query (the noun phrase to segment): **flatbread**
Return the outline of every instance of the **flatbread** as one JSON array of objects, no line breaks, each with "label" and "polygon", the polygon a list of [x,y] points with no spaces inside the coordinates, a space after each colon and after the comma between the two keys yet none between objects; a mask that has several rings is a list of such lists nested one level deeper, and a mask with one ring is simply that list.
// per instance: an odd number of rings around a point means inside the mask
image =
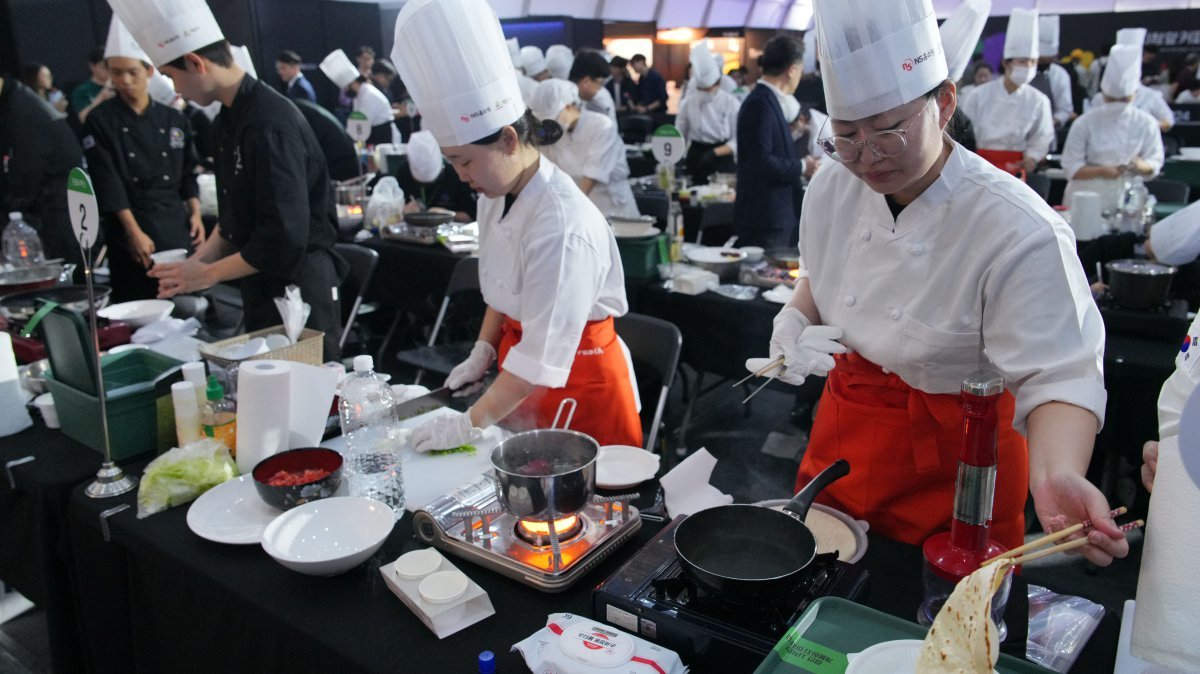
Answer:
[{"label": "flatbread", "polygon": [[1008,560],[998,560],[976,571],[959,582],[936,617],[923,643],[916,670],[923,673],[944,674],[990,674],[999,656],[999,635],[997,627],[991,619],[991,605],[993,596],[1002,583],[1011,565]]}]

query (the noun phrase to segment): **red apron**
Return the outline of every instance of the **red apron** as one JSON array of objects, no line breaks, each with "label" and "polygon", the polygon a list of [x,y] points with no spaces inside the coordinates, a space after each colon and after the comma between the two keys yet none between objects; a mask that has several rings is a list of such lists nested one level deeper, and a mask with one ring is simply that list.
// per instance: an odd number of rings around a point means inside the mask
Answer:
[{"label": "red apron", "polygon": [[1011,174],[1016,175],[1025,181],[1025,173],[1021,166],[1024,159],[1024,155],[1021,151],[977,149],[977,154],[990,163],[1000,169]]},{"label": "red apron", "polygon": [[[932,534],[950,529],[962,433],[962,411],[958,394],[930,394],[909,387],[897,375],[888,373],[856,353],[835,356],[837,363],[829,375],[814,423],[808,447],[797,474],[797,491],[826,466],[842,457],[851,463],[851,473],[826,488],[816,500],[868,522],[872,531],[917,546]],[[1012,426],[1015,398],[1006,390],[999,403],[998,463],[991,530],[993,538],[1010,550],[1023,543],[1025,502],[1028,489],[1028,455],[1025,440]]]},{"label": "red apron", "polygon": [[[539,387],[512,413],[503,422],[506,427],[517,430],[551,427],[562,399],[572,398],[578,404],[569,428],[591,436],[601,445],[619,445],[642,446],[642,430],[630,379],[628,365],[616,335],[613,319],[609,318],[588,322],[585,327],[565,386],[560,388]],[[506,316],[502,325],[498,354],[501,368],[509,350],[521,341],[522,324]]]}]

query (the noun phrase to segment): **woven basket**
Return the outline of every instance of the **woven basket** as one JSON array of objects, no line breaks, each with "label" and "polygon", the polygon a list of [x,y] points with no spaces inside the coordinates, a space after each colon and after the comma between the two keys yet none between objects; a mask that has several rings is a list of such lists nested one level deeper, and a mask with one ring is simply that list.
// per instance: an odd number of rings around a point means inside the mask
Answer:
[{"label": "woven basket", "polygon": [[299,341],[288,346],[240,360],[229,359],[219,355],[225,348],[245,343],[251,339],[276,334],[286,334],[284,327],[280,325],[244,334],[208,344],[201,345],[198,350],[204,358],[226,370],[234,369],[241,362],[266,359],[298,362],[318,366],[322,366],[323,344],[324,332],[306,328],[302,330]]}]

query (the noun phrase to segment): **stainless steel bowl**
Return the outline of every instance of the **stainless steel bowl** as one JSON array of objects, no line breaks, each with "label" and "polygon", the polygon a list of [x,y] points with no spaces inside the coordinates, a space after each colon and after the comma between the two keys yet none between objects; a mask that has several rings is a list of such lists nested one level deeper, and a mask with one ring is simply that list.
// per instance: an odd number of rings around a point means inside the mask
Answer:
[{"label": "stainless steel bowl", "polygon": [[558,429],[541,429],[516,434],[498,444],[491,452],[491,461],[495,470],[498,499],[507,511],[520,518],[541,521],[554,520],[580,511],[589,503],[594,493],[596,461],[599,449],[598,443],[590,436],[574,431]]},{"label": "stainless steel bowl", "polygon": [[1177,271],[1176,267],[1139,259],[1123,259],[1109,262],[1105,265],[1108,273],[1109,292],[1116,303],[1128,307],[1156,307],[1165,304],[1168,300],[1173,279]]},{"label": "stainless steel bowl", "polygon": [[37,361],[24,365],[19,368],[19,379],[21,386],[35,395],[40,395],[48,391],[48,387],[45,380],[45,375],[50,370],[49,361],[46,357]]}]

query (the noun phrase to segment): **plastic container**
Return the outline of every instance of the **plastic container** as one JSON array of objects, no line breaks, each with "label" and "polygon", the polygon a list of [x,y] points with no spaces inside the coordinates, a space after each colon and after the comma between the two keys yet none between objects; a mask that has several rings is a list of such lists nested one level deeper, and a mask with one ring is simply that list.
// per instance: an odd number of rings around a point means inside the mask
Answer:
[{"label": "plastic container", "polygon": [[354,372],[343,383],[339,405],[340,428],[345,439],[343,454],[345,461],[344,473],[348,478],[350,495],[374,498],[392,508],[398,520],[403,514],[405,499],[401,460],[400,443],[395,439],[399,424],[395,409],[395,398],[390,385],[373,371],[373,359],[365,354],[354,358]]},{"label": "plastic container", "polygon": [[9,223],[4,230],[2,236],[2,246],[4,255],[8,263],[15,267],[26,267],[41,264],[44,260],[44,255],[42,242],[36,230],[23,220],[21,213],[16,211],[9,213]]},{"label": "plastic container", "polygon": [[616,240],[625,276],[629,278],[653,278],[658,275],[657,266],[660,262],[660,242],[666,240],[666,235],[661,235],[638,238],[620,238]]},{"label": "plastic container", "polygon": [[196,387],[190,382],[182,381],[172,385],[171,390],[174,410],[177,447],[183,447],[201,439],[200,416],[198,412]]}]

